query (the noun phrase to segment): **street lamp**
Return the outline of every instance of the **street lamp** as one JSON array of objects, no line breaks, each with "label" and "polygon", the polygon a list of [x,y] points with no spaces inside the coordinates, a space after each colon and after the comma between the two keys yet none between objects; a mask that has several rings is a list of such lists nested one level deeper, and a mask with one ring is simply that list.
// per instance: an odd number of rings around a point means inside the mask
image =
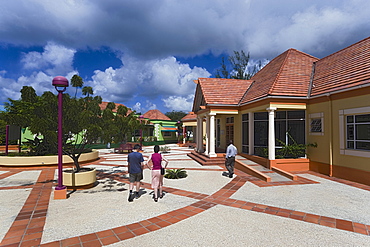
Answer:
[{"label": "street lamp", "polygon": [[140,126],[140,146],[142,151],[142,138],[143,140],[142,135],[142,124],[141,126],[142,122],[143,118],[144,119],[143,115],[141,115],[139,116]]},{"label": "street lamp", "polygon": [[54,199],[66,199],[66,190],[67,192],[66,186],[63,185],[63,161],[62,154],[63,150],[62,149],[63,145],[62,138],[63,140],[62,127],[62,123],[63,97],[63,93],[69,85],[68,80],[64,77],[60,76],[56,76],[52,81],[52,84],[58,92],[58,184],[55,188],[54,195]]}]

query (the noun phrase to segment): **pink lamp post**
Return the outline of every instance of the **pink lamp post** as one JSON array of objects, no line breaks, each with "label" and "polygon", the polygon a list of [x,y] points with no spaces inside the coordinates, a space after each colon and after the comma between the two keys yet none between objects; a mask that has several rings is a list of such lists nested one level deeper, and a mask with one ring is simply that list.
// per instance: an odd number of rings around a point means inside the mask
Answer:
[{"label": "pink lamp post", "polygon": [[[143,140],[142,135],[142,126],[140,126],[140,145],[142,151],[142,138]],[[142,124],[142,120],[144,119],[143,115],[140,115],[139,117],[140,125]]]},{"label": "pink lamp post", "polygon": [[69,85],[68,81],[65,77],[59,76],[57,76],[52,80],[52,84],[58,92],[58,184],[55,188],[54,195],[54,199],[66,199],[66,186],[63,185],[63,163],[62,154],[63,150],[62,149],[63,145],[62,138],[63,138],[62,131],[62,123],[63,115],[62,117],[63,103],[63,93]]}]

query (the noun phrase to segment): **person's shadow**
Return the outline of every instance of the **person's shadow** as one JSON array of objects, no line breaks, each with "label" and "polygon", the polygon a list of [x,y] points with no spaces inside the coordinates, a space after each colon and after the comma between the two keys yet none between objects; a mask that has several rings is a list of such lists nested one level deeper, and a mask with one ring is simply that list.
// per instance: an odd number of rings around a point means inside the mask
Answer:
[{"label": "person's shadow", "polygon": [[225,171],[222,173],[222,177],[223,176],[229,177],[230,173]]}]

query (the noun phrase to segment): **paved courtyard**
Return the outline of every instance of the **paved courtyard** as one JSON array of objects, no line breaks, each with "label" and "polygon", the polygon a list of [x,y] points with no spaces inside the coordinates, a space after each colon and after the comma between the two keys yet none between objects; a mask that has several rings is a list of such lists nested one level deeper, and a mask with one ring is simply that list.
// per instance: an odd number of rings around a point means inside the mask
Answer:
[{"label": "paved courtyard", "polygon": [[[127,154],[115,154],[108,150],[100,150],[100,160],[83,165],[97,168],[99,185],[89,189],[73,191],[68,191],[69,198],[65,200],[53,200],[53,193],[57,175],[56,167],[14,168],[0,167],[0,246],[195,246],[370,246],[370,187],[344,180],[332,178],[312,172],[298,173],[299,180],[267,183],[239,171],[232,179],[222,175],[225,171],[224,167],[216,166],[201,166],[186,155],[192,150],[170,145],[171,151],[164,155],[170,160],[168,168],[185,168],[188,174],[188,178],[176,180],[165,179],[164,186],[165,196],[156,203],[152,198],[152,190],[150,186],[150,171],[145,169],[141,197],[128,203]],[[147,158],[154,148],[145,147],[143,155]]]}]

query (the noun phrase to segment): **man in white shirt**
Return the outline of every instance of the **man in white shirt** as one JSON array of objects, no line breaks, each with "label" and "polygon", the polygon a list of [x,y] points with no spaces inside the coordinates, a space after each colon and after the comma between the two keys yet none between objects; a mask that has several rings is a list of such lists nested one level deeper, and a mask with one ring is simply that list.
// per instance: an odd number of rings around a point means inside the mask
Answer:
[{"label": "man in white shirt", "polygon": [[235,156],[237,155],[237,148],[233,145],[233,141],[231,139],[230,141],[226,151],[226,158],[225,165],[227,169],[229,172],[229,178],[232,178],[234,173]]}]

